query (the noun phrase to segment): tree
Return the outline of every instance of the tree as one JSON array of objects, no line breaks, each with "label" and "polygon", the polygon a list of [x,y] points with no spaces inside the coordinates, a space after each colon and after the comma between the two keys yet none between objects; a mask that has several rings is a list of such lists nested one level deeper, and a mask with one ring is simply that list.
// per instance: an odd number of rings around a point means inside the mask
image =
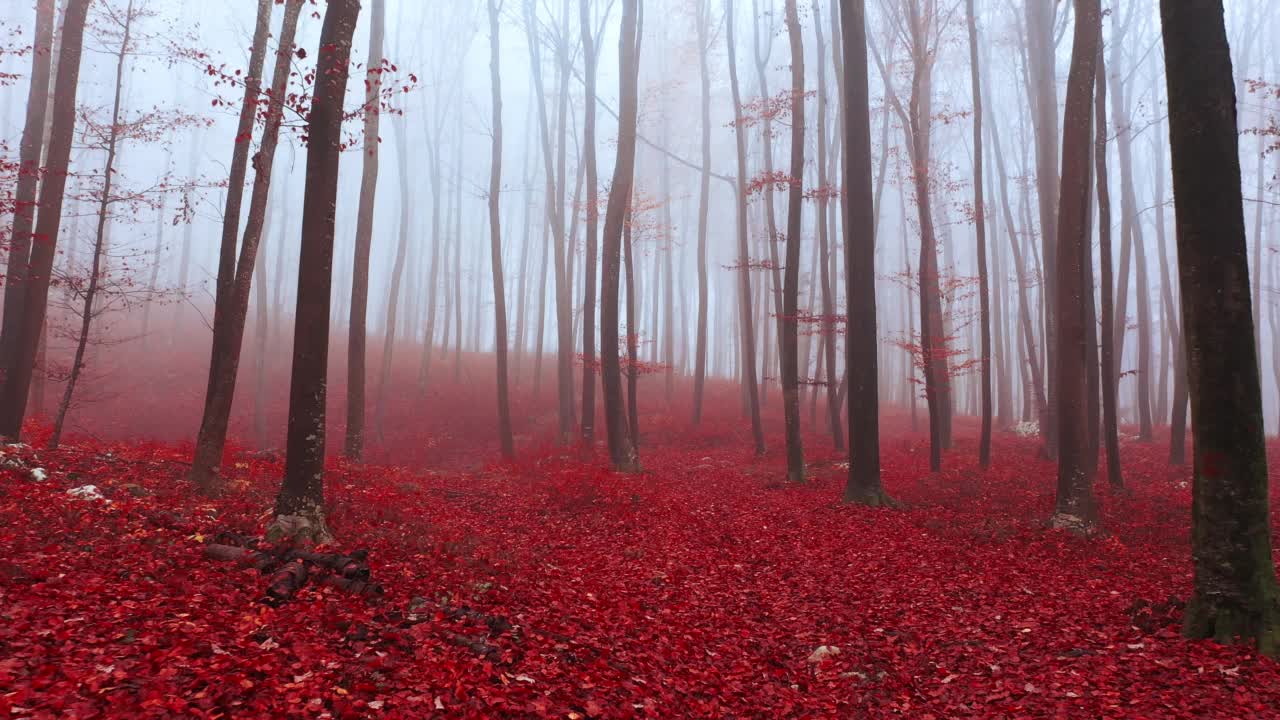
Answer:
[{"label": "tree", "polygon": [[488,212],[491,241],[491,265],[495,312],[495,335],[499,436],[503,457],[508,459],[515,457],[508,394],[508,340],[502,255],[500,216],[500,200],[502,176],[502,96],[500,74],[499,24],[497,19],[501,7],[492,0],[488,0],[488,10],[490,34],[490,59],[492,102],[492,153],[488,199]]},{"label": "tree", "polygon": [[363,149],[363,168],[357,217],[351,288],[351,300],[348,343],[346,430],[344,453],[349,458],[359,460],[363,454],[365,421],[366,349],[369,267],[379,166],[380,97],[382,84],[385,25],[385,0],[372,0],[368,58],[366,66]]},{"label": "tree", "polygon": [[710,42],[710,10],[708,0],[700,0],[696,9],[696,27],[699,57],[701,132],[701,166],[699,174],[699,201],[697,235],[698,302],[694,369],[693,425],[697,426],[701,421],[707,366],[707,323],[709,296],[707,272],[707,244],[709,204],[711,147],[710,120],[710,75],[708,65],[708,58]]},{"label": "tree", "polygon": [[[745,129],[740,121],[734,124],[737,155],[737,214],[736,223],[738,243],[738,299],[740,322],[741,373],[748,411],[750,415],[755,452],[757,456],[764,454],[765,448],[756,375],[755,338],[752,316],[752,304],[747,215],[747,183]],[[742,105],[736,59],[734,0],[726,0],[725,6],[729,71],[735,118],[742,118]]]},{"label": "tree", "polygon": [[244,329],[254,269],[263,233],[270,194],[271,178],[284,113],[298,21],[305,0],[289,0],[286,4],[276,53],[265,124],[259,149],[254,158],[255,173],[248,216],[238,258],[235,262],[232,284],[222,313],[215,313],[213,347],[224,354],[216,364],[211,362],[212,382],[207,392],[204,410],[188,477],[203,492],[216,492],[219,480],[219,470],[225,446],[243,342]]},{"label": "tree", "polygon": [[1193,429],[1192,548],[1195,587],[1184,617],[1184,634],[1191,638],[1210,638],[1223,643],[1243,640],[1254,643],[1264,655],[1280,652],[1280,606],[1272,557],[1267,466],[1259,373],[1255,351],[1237,128],[1236,98],[1222,0],[1160,0],[1166,72],[1179,271]]},{"label": "tree", "polygon": [[1101,258],[1101,364],[1101,383],[1103,426],[1102,430],[1107,459],[1107,474],[1109,483],[1114,487],[1124,486],[1119,452],[1116,386],[1111,380],[1115,375],[1115,363],[1113,334],[1108,330],[1114,326],[1114,311],[1110,195],[1107,170],[1107,133],[1106,98],[1107,78],[1103,55],[1099,53],[1095,95],[1095,171],[1099,218],[1099,250]]},{"label": "tree", "polygon": [[[817,138],[816,169],[819,187],[812,193],[816,201],[818,275],[820,280],[822,316],[821,321],[821,333],[826,371],[819,381],[826,389],[828,427],[833,437],[833,447],[838,453],[845,449],[837,381],[835,300],[832,287],[835,264],[826,260],[833,257],[830,248],[830,236],[835,233],[834,214],[831,201],[837,190],[831,186],[840,135],[837,129],[835,153],[828,150],[827,91],[825,54],[826,42],[822,27],[817,0],[812,5],[817,52]],[[840,56],[838,48],[833,47],[833,55],[838,66]],[[798,368],[807,368],[807,351]],[[833,38],[833,43],[839,43],[838,38]],[[829,210],[832,214],[828,223]]]},{"label": "tree", "polygon": [[275,506],[277,521],[270,536],[308,534],[319,542],[328,538],[323,508],[326,415],[325,411],[333,248],[343,112],[353,34],[360,10],[360,0],[329,0],[320,36],[315,90],[307,127],[308,146],[290,390],[285,475]]},{"label": "tree", "polygon": [[1057,233],[1056,282],[1058,318],[1056,324],[1058,409],[1058,485],[1054,522],[1057,526],[1086,531],[1097,519],[1091,486],[1096,472],[1096,455],[1090,458],[1086,401],[1086,322],[1086,295],[1094,292],[1086,282],[1085,262],[1091,262],[1091,245],[1088,238],[1089,216],[1089,169],[1092,96],[1101,31],[1101,12],[1099,0],[1076,0],[1074,36],[1063,126],[1063,165]]},{"label": "tree", "polygon": [[4,280],[3,328],[0,332],[0,377],[7,377],[16,370],[18,333],[23,313],[32,242],[32,229],[36,214],[36,201],[48,108],[55,16],[55,0],[41,0],[36,4],[35,37],[32,50],[32,70],[27,102],[27,113],[19,150],[19,160],[13,208],[13,223],[9,241],[9,257]]},{"label": "tree", "polygon": [[591,0],[580,0],[580,30],[583,47],[585,86],[583,140],[583,161],[587,188],[586,217],[586,241],[583,280],[584,284],[582,332],[583,362],[581,434],[583,442],[590,446],[594,441],[596,373],[595,326],[597,270],[598,207],[597,195],[599,186],[596,153],[596,102],[597,52],[592,31]]},{"label": "tree", "polygon": [[841,42],[845,64],[842,91],[845,154],[843,162],[844,188],[842,199],[846,295],[847,331],[845,346],[845,371],[849,379],[848,408],[849,473],[844,492],[844,500],[876,506],[889,503],[881,483],[880,468],[878,407],[879,403],[875,281],[875,210],[873,206],[867,48],[865,26],[865,0],[840,0],[841,20]]},{"label": "tree", "polygon": [[601,370],[607,437],[612,464],[618,471],[638,472],[639,464],[636,449],[632,443],[624,405],[619,350],[619,277],[624,226],[631,201],[634,173],[638,104],[638,68],[637,0],[622,0],[622,14],[619,47],[620,100],[619,109],[619,136],[614,172],[608,199],[602,245],[601,312]]},{"label": "tree", "polygon": [[[31,244],[20,308],[21,313],[5,314],[0,336],[7,335],[14,341],[13,361],[0,386],[0,437],[19,439],[28,400],[37,353],[46,315],[51,275],[56,254],[63,202],[76,122],[76,102],[85,24],[91,0],[68,0],[64,15],[54,92],[52,124],[43,172],[45,181],[40,184],[38,195],[38,213],[32,237],[41,239]],[[10,264],[24,265],[20,250],[16,255],[11,251]]]},{"label": "tree", "polygon": [[791,155],[787,234],[785,249],[785,265],[780,349],[787,456],[788,479],[793,482],[804,482],[805,474],[800,422],[798,363],[798,296],[800,253],[800,237],[802,225],[805,115],[804,51],[796,0],[786,0],[785,11],[791,50]]},{"label": "tree", "polygon": [[978,48],[978,35],[973,0],[966,0],[970,57],[971,82],[974,108],[973,147],[974,161],[974,215],[979,286],[981,349],[980,381],[981,385],[981,426],[979,448],[979,465],[985,469],[990,463],[992,426],[992,390],[990,300],[986,243],[986,209],[984,200],[983,137],[982,130],[983,110]]}]

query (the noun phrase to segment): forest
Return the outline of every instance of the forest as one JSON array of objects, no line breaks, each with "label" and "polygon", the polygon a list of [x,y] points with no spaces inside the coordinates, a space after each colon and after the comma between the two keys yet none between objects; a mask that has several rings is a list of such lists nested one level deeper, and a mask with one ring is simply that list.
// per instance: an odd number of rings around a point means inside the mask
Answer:
[{"label": "forest", "polygon": [[1271,542],[1278,516],[1269,477],[1280,457],[1280,12],[1271,0],[232,0],[6,0],[0,17],[0,718],[1280,718],[1280,597]]}]

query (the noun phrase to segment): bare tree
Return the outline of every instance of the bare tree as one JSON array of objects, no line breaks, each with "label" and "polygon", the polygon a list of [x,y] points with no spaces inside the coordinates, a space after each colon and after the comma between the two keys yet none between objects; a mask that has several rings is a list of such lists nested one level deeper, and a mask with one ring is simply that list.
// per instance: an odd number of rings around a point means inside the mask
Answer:
[{"label": "bare tree", "polygon": [[500,3],[488,0],[488,9],[490,36],[490,66],[492,97],[492,148],[488,202],[488,212],[491,241],[491,266],[495,311],[495,349],[497,365],[496,376],[500,443],[503,456],[509,460],[515,456],[508,393],[508,340],[501,240],[500,205],[502,174],[502,97],[500,69],[499,22]]},{"label": "bare tree", "polygon": [[802,227],[805,115],[804,50],[796,0],[785,0],[786,21],[791,51],[791,156],[785,265],[780,347],[787,455],[788,479],[793,482],[804,482],[805,472],[800,423],[798,363],[798,297],[800,254],[800,238]]},{"label": "bare tree", "polygon": [[248,218],[238,260],[234,263],[232,287],[224,300],[225,306],[222,313],[215,313],[213,347],[224,354],[216,365],[211,365],[213,382],[208,389],[189,477],[204,493],[218,490],[219,470],[225,445],[243,343],[243,337],[254,268],[264,228],[269,199],[272,170],[282,122],[293,53],[293,42],[304,0],[290,0],[286,5],[276,54],[266,122],[259,149],[254,158],[255,173]]},{"label": "bare tree", "polygon": [[370,258],[379,167],[380,98],[382,83],[385,24],[385,0],[372,0],[368,56],[366,66],[364,107],[363,168],[357,216],[351,287],[351,299],[348,341],[346,430],[344,454],[355,461],[361,459],[365,441],[366,341]]},{"label": "bare tree", "polygon": [[1063,126],[1063,165],[1057,235],[1057,317],[1058,483],[1054,524],[1082,532],[1094,524],[1097,515],[1091,487],[1096,473],[1096,455],[1090,458],[1086,404],[1086,293],[1092,294],[1092,288],[1087,286],[1085,266],[1091,246],[1088,240],[1090,131],[1093,87],[1101,33],[1101,12],[1099,0],[1075,0],[1076,20]]},{"label": "bare tree", "polygon": [[974,0],[966,0],[967,19],[970,55],[971,81],[974,109],[973,147],[974,161],[974,215],[979,286],[981,349],[981,426],[979,448],[979,465],[984,468],[990,466],[992,424],[992,367],[990,294],[987,264],[986,233],[986,208],[983,193],[984,189],[983,122],[983,109],[978,47],[978,33],[974,8]]},{"label": "bare tree", "polygon": [[1195,573],[1194,590],[1185,614],[1184,633],[1190,638],[1212,638],[1224,644],[1242,639],[1255,643],[1262,654],[1275,655],[1280,648],[1280,607],[1272,558],[1267,467],[1259,372],[1255,353],[1234,85],[1221,0],[1160,0],[1167,83],[1180,282],[1192,407],[1194,458],[1192,517],[1192,554]]},{"label": "bare tree", "polygon": [[325,409],[334,231],[344,98],[347,84],[352,40],[360,9],[360,0],[329,0],[320,37],[315,89],[307,127],[308,147],[295,318],[295,330],[284,480],[276,500],[276,520],[268,537],[309,536],[316,541],[328,540],[323,505],[326,418]]},{"label": "bare tree", "polygon": [[1119,452],[1116,386],[1111,380],[1115,375],[1114,340],[1110,330],[1114,325],[1113,270],[1112,266],[1111,205],[1107,167],[1107,139],[1108,131],[1106,110],[1107,77],[1104,57],[1100,51],[1096,76],[1095,103],[1095,171],[1099,218],[1099,250],[1101,258],[1101,355],[1103,438],[1106,452],[1108,481],[1114,487],[1124,486]]},{"label": "bare tree", "polygon": [[[90,0],[68,0],[64,16],[55,84],[50,139],[43,170],[44,182],[40,184],[38,195],[38,211],[33,237],[40,237],[44,241],[31,244],[19,313],[6,314],[0,335],[8,335],[13,341],[13,363],[0,381],[0,436],[16,440],[20,437],[38,349],[46,315],[51,274],[56,253],[68,169],[76,122],[76,101],[85,24]],[[10,264],[23,262],[20,251],[16,257],[11,253]]]}]

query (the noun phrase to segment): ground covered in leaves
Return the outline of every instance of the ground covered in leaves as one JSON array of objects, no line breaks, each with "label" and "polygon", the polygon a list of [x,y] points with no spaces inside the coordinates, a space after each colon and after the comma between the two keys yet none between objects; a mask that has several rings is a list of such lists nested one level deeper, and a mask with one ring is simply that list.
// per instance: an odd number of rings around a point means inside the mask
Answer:
[{"label": "ground covered in leaves", "polygon": [[[389,466],[332,465],[327,489],[338,550],[366,549],[383,597],[372,600],[314,583],[279,608],[262,602],[265,579],[255,571],[208,560],[201,549],[221,532],[262,533],[281,470],[278,456],[239,452],[228,466],[229,492],[213,501],[194,496],[181,478],[188,450],[170,445],[83,443],[57,450],[3,447],[0,497],[0,717],[57,717],[808,717],[1015,718],[1038,717],[1263,717],[1280,708],[1280,665],[1243,650],[1181,640],[1177,629],[1190,583],[1186,470],[1167,467],[1161,445],[1125,445],[1131,492],[1103,494],[1105,535],[1086,540],[1044,527],[1052,507],[1053,467],[1036,459],[1036,441],[1001,435],[991,472],[977,472],[967,445],[948,456],[949,471],[930,475],[923,438],[906,432],[885,439],[885,483],[901,509],[868,509],[839,503],[841,469],[834,454],[817,449],[808,486],[786,485],[775,460],[753,460],[744,444],[693,437],[644,450],[645,473],[618,477],[597,457],[527,447],[519,462],[430,473]],[[102,496],[74,497],[67,490],[93,484]]]}]

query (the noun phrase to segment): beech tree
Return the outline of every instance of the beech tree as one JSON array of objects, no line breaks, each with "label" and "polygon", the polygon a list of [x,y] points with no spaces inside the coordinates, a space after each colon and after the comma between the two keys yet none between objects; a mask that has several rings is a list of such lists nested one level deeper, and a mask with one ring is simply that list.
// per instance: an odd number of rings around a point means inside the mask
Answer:
[{"label": "beech tree", "polygon": [[986,209],[983,193],[984,189],[983,120],[982,90],[979,65],[978,34],[974,8],[974,0],[966,0],[972,93],[974,106],[973,152],[974,156],[974,217],[979,286],[981,349],[980,363],[981,383],[981,432],[979,444],[979,465],[984,468],[990,466],[992,424],[992,362],[989,282],[987,268],[986,230]]},{"label": "beech tree", "polygon": [[[76,103],[85,25],[91,0],[67,0],[62,26],[49,139],[38,196],[38,212],[32,237],[42,239],[29,245],[29,257],[24,260],[22,246],[11,247],[9,259],[10,267],[24,267],[25,271],[19,308],[9,314],[7,301],[0,336],[8,336],[13,344],[12,364],[0,382],[0,436],[17,441],[20,436],[47,309],[49,288],[59,233],[67,177],[76,123]],[[32,80],[39,85],[40,77]]]},{"label": "beech tree", "polygon": [[1236,101],[1222,0],[1160,0],[1160,10],[1165,58],[1179,271],[1193,426],[1192,549],[1195,587],[1184,617],[1184,633],[1190,638],[1210,638],[1226,643],[1242,639],[1254,643],[1262,653],[1274,656],[1280,649],[1280,606],[1272,557],[1267,466],[1259,373],[1256,359],[1238,145]]},{"label": "beech tree", "polygon": [[[259,148],[254,157],[255,174],[244,235],[234,267],[231,288],[223,300],[226,305],[222,313],[214,313],[213,344],[218,363],[211,362],[211,383],[206,393],[205,406],[188,477],[202,492],[218,491],[220,467],[225,446],[241,355],[249,298],[258,251],[264,231],[276,151],[283,120],[298,20],[306,0],[287,0],[281,24],[265,123]],[[239,224],[238,209],[237,214],[227,221]],[[242,144],[250,144],[247,137]]]},{"label": "beech tree", "polygon": [[491,241],[491,265],[495,312],[495,342],[497,366],[496,373],[499,439],[503,456],[508,459],[515,457],[508,394],[508,341],[503,270],[500,213],[500,203],[502,184],[502,94],[500,74],[499,21],[500,3],[488,0],[488,11],[490,35],[490,57],[492,100],[492,151],[488,197],[488,213]]},{"label": "beech tree", "polygon": [[785,11],[791,50],[791,156],[787,230],[780,347],[787,456],[788,479],[793,482],[804,482],[805,476],[800,421],[798,363],[798,295],[803,193],[805,114],[804,50],[796,0],[786,0]]},{"label": "beech tree", "polygon": [[362,458],[365,436],[366,333],[369,280],[369,268],[379,167],[380,100],[383,69],[383,46],[385,31],[385,0],[372,0],[368,56],[366,64],[363,141],[363,170],[360,190],[352,271],[350,316],[348,342],[346,434],[344,448],[345,455],[355,460]]},{"label": "beech tree", "polygon": [[347,85],[352,39],[360,10],[360,0],[328,0],[319,42],[315,89],[307,126],[308,145],[295,318],[295,333],[290,386],[285,475],[275,506],[277,518],[269,536],[304,537],[323,543],[329,536],[325,522],[323,485],[326,441],[326,397],[334,230],[344,97]]},{"label": "beech tree", "polygon": [[1096,455],[1090,458],[1086,406],[1086,323],[1096,322],[1086,315],[1086,293],[1092,297],[1093,288],[1086,282],[1085,262],[1092,263],[1088,238],[1090,137],[1093,88],[1101,31],[1101,10],[1099,0],[1076,0],[1075,28],[1063,126],[1063,172],[1061,185],[1055,265],[1059,274],[1056,282],[1058,319],[1056,324],[1058,408],[1058,482],[1054,524],[1079,530],[1088,530],[1098,518],[1091,487],[1096,471]]}]

